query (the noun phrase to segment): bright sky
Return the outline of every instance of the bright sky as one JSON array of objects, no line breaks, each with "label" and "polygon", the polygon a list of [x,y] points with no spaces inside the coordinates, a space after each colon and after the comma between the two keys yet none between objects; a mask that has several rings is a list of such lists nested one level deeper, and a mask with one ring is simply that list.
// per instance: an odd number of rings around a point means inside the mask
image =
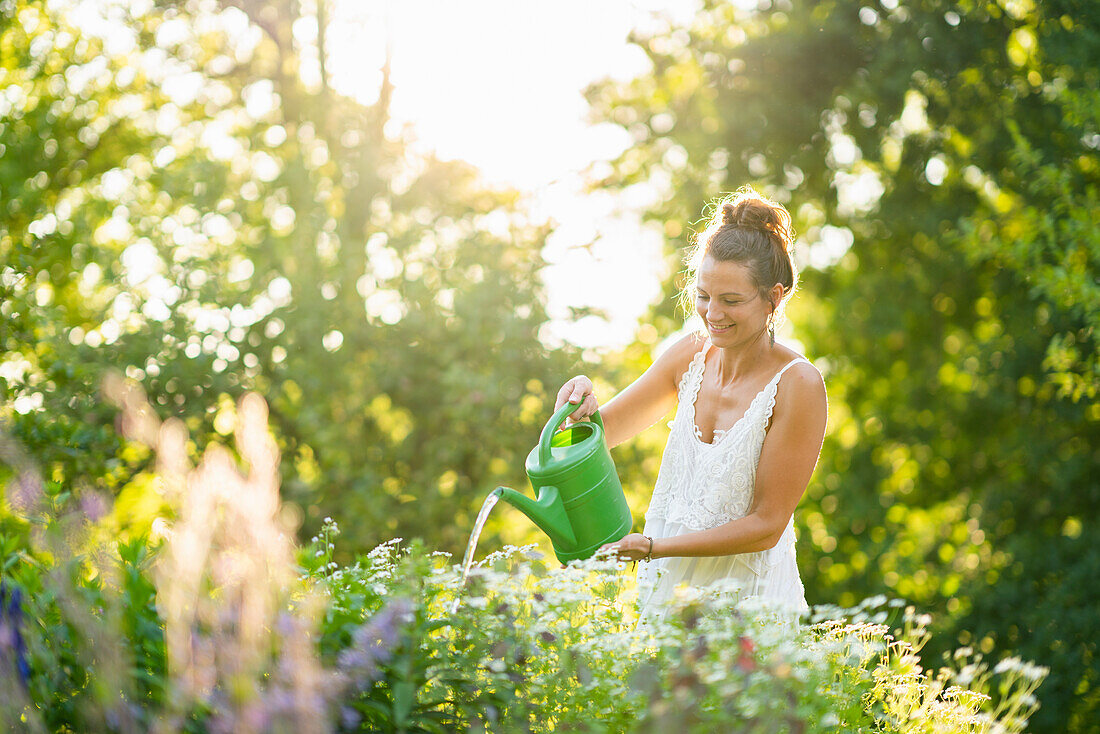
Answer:
[{"label": "bright sky", "polygon": [[[695,0],[561,0],[552,3],[533,0],[389,0],[338,0],[330,33],[333,86],[366,102],[376,100],[387,43],[392,50],[393,116],[414,126],[419,140],[445,158],[462,158],[479,167],[489,181],[505,183],[529,192],[534,213],[559,223],[544,252],[551,265],[546,274],[553,324],[550,336],[587,347],[613,347],[629,342],[638,318],[657,295],[663,266],[661,236],[640,226],[636,212],[646,203],[644,190],[623,199],[606,194],[582,194],[582,171],[595,162],[613,157],[630,144],[625,132],[611,125],[593,126],[586,122],[585,85],[607,76],[627,79],[647,69],[643,52],[627,44],[628,31],[657,22],[657,13],[681,20],[689,19]],[[611,324],[590,317],[572,326],[563,323],[569,307],[593,306],[610,312]]]}]

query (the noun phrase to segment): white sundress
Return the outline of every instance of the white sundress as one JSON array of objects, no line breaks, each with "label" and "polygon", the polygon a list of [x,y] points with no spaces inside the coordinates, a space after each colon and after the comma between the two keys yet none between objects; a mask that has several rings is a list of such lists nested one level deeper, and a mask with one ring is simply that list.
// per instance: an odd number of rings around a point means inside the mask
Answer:
[{"label": "white sundress", "polygon": [[[682,535],[722,525],[747,514],[753,498],[757,466],[781,377],[793,364],[809,361],[800,357],[786,364],[755,397],[741,419],[725,432],[716,430],[710,444],[703,441],[695,420],[695,404],[702,382],[709,342],[693,359],[679,384],[678,405],[642,533],[655,539]],[[793,516],[776,545],[769,550],[715,557],[669,557],[638,564],[638,600],[641,620],[663,618],[678,587],[703,588],[722,581],[724,586],[739,586],[738,599],[755,598],[800,613],[808,611],[804,589],[796,564]]]}]

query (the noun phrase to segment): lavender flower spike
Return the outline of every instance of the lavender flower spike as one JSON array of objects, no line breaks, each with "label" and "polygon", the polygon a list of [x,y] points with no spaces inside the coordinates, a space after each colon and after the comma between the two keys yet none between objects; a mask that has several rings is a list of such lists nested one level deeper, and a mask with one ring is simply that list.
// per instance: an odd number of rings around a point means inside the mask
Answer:
[{"label": "lavender flower spike", "polygon": [[29,684],[30,670],[26,657],[26,650],[20,629],[22,625],[22,590],[18,587],[9,588],[5,582],[0,581],[0,660],[6,658],[10,651],[14,658],[15,669],[22,683],[25,687]]}]

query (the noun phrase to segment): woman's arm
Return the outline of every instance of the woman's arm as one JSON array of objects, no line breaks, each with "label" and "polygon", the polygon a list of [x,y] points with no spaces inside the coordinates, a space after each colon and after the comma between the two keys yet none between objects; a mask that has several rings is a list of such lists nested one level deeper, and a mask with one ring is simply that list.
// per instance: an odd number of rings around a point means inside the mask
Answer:
[{"label": "woman's arm", "polygon": [[[778,542],[807,486],[818,459],[823,440],[827,416],[827,402],[824,384],[820,375],[811,365],[799,364],[792,367],[782,379],[771,426],[764,441],[757,472],[753,503],[747,515],[715,528],[674,537],[654,539],[651,558],[715,556],[770,550]],[[615,544],[608,544],[625,560],[639,560],[646,557],[651,542],[640,534],[630,534]]]},{"label": "woman's arm", "polygon": [[[631,438],[652,425],[669,412],[676,400],[679,379],[696,353],[703,347],[704,340],[696,334],[689,334],[670,347],[638,378],[628,387],[599,409],[605,428],[606,441],[609,447],[613,447]],[[574,420],[584,419],[594,413],[598,406],[592,391],[592,383],[587,377],[579,376],[567,382],[558,392],[555,410],[567,402],[585,402],[573,416]]]}]

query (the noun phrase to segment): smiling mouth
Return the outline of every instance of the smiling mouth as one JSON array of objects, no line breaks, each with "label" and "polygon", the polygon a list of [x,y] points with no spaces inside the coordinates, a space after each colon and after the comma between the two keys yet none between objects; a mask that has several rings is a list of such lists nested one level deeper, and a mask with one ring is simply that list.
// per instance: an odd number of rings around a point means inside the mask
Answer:
[{"label": "smiling mouth", "polygon": [[723,326],[719,326],[712,324],[708,324],[708,326],[712,332],[723,332],[729,330],[733,325],[731,324]]}]

